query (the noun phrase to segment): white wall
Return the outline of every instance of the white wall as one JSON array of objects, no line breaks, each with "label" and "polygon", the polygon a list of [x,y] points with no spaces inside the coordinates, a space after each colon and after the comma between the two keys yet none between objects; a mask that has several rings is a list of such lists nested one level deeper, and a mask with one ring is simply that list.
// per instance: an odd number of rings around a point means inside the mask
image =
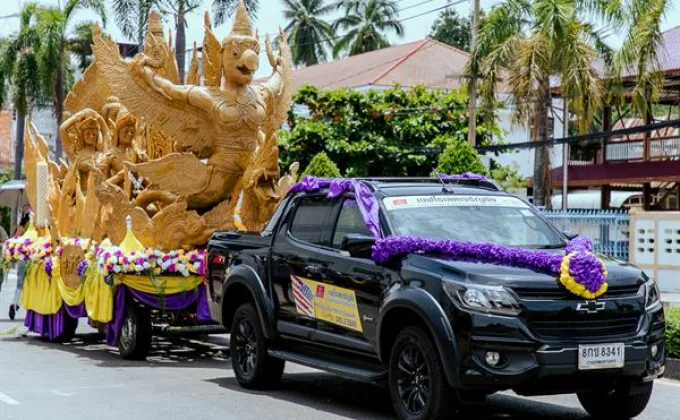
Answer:
[{"label": "white wall", "polygon": [[[58,131],[56,121],[53,114],[52,108],[41,108],[33,110],[30,114],[30,118],[38,131],[46,140],[52,154],[54,154],[56,146],[56,140]],[[12,120],[11,135],[11,152],[13,157],[14,157],[16,137],[16,120]]]},{"label": "white wall", "polygon": [[[520,149],[516,150],[509,150],[498,154],[498,156],[492,153],[486,154],[500,164],[512,166],[515,162],[518,166],[518,170],[522,176],[527,177],[533,176],[535,149]],[[531,140],[529,129],[527,124],[517,124],[512,122],[512,110],[509,105],[504,109],[498,110],[498,116],[499,124],[504,131],[504,142],[507,144],[527,142]],[[554,137],[558,139],[563,137],[562,108],[562,99],[553,99],[554,118]],[[562,166],[562,146],[560,145],[551,149],[551,167],[558,167]],[[508,104],[507,97],[500,97],[503,102]]]}]

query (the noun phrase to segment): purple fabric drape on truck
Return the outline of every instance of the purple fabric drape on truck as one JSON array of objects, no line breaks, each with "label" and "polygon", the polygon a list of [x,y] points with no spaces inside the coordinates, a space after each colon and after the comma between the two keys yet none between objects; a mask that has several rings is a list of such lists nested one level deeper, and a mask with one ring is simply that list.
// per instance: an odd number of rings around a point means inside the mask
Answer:
[{"label": "purple fabric drape on truck", "polygon": [[52,341],[62,335],[65,329],[67,320],[66,317],[77,318],[86,316],[86,311],[84,302],[79,305],[71,306],[64,304],[62,306],[56,314],[48,315],[39,314],[29,309],[26,313],[24,325],[28,328],[29,331],[40,335],[47,338]]},{"label": "purple fabric drape on truck", "polygon": [[197,319],[199,323],[208,323],[212,321],[208,305],[205,285],[201,284],[194,290],[161,296],[156,294],[142,292],[121,284],[117,288],[114,298],[114,312],[112,321],[107,324],[107,344],[113,346],[117,346],[125,315],[125,310],[128,297],[132,296],[148,306],[159,309],[174,310],[181,310],[185,309],[196,302],[197,306]]},{"label": "purple fabric drape on truck", "polygon": [[[157,309],[178,310],[186,309],[196,302],[197,310],[196,316],[199,323],[207,323],[212,322],[208,305],[205,285],[201,284],[195,290],[162,296],[156,294],[143,292],[136,290],[121,284],[117,288],[114,298],[114,312],[112,321],[106,325],[107,344],[114,346],[117,345],[125,314],[126,303],[129,296],[134,297],[146,305]],[[31,310],[27,311],[24,324],[30,332],[36,333],[53,341],[63,334],[66,327],[67,317],[78,319],[87,316],[86,308],[84,302],[76,306],[63,305],[56,314],[48,315],[39,314]]]}]

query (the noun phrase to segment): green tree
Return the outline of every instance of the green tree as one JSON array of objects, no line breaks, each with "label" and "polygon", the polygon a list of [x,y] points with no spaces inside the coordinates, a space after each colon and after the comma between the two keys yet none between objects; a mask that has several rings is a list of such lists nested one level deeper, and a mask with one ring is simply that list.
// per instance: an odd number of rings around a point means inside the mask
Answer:
[{"label": "green tree", "polygon": [[[213,14],[216,25],[220,25],[226,22],[229,16],[233,15],[241,0],[213,0],[212,7],[213,5]],[[252,18],[256,18],[260,0],[242,0]]]},{"label": "green tree", "polygon": [[[654,92],[655,81],[648,71],[656,59],[656,42],[660,38],[659,19],[667,7],[667,0],[633,0],[629,2],[566,0],[507,0],[489,12],[480,29],[478,47],[472,54],[469,69],[482,77],[480,91],[486,103],[495,100],[496,86],[500,80],[507,84],[513,101],[515,121],[532,125],[531,138],[537,142],[548,138],[548,112],[550,105],[550,78],[560,78],[562,93],[568,100],[570,111],[578,116],[582,124],[581,129],[586,131],[596,109],[602,103],[605,91],[594,66],[598,62],[606,63],[613,75],[633,65],[642,70],[637,82],[641,92]],[[535,148],[534,201],[537,205],[549,204],[551,187],[550,156],[546,145]],[[614,52],[604,41],[595,21],[629,31],[621,51]]]},{"label": "green tree", "polygon": [[[42,83],[45,91],[51,91],[52,103],[57,126],[61,124],[63,117],[63,104],[68,88],[65,77],[69,70],[69,62],[74,46],[80,46],[79,51],[86,53],[82,49],[82,39],[78,39],[83,33],[78,34],[72,39],[68,33],[68,29],[74,18],[77,11],[81,9],[91,9],[100,16],[104,24],[106,23],[106,12],[104,0],[69,0],[63,9],[55,7],[41,7],[36,11],[37,25],[41,41],[39,57]],[[62,145],[57,133],[56,150],[57,159],[62,156]],[[86,26],[80,25],[80,29],[91,27],[91,23],[87,23]],[[86,60],[81,58],[81,62]]]},{"label": "green tree", "polygon": [[[470,19],[466,17],[461,17],[455,9],[445,9],[440,12],[438,17],[432,26],[429,36],[431,38],[455,47],[461,50],[469,52],[471,39],[471,26]],[[480,13],[481,17],[483,17],[483,13]]]},{"label": "green tree", "polygon": [[17,116],[14,173],[14,179],[21,179],[23,161],[25,121],[28,111],[39,101],[44,97],[44,93],[40,90],[41,85],[35,82],[41,79],[38,62],[38,55],[41,43],[40,37],[35,22],[35,16],[39,6],[35,3],[27,3],[23,6],[20,16],[20,32],[0,42],[0,104],[4,104],[9,97]]},{"label": "green tree", "polygon": [[345,15],[339,18],[333,25],[334,29],[346,32],[336,43],[333,52],[336,57],[340,52],[347,51],[350,56],[380,49],[390,46],[387,35],[392,32],[402,38],[404,34],[404,29],[398,18],[398,11],[397,2],[392,0],[351,0],[338,2],[338,7],[344,9]]},{"label": "green tree", "polygon": [[341,176],[340,171],[337,166],[328,156],[325,152],[320,152],[314,156],[305,170],[302,175],[307,175],[328,178],[336,178]]},{"label": "green tree", "polygon": [[162,14],[173,16],[176,32],[175,43],[175,53],[179,74],[179,80],[183,82],[185,75],[186,51],[186,38],[187,16],[201,6],[201,0],[159,0],[158,6]]},{"label": "green tree", "polygon": [[461,174],[467,172],[482,174],[486,174],[486,170],[477,152],[466,140],[454,139],[446,139],[447,146],[439,157],[436,171],[440,173],[451,174]]},{"label": "green tree", "polygon": [[149,22],[149,13],[158,7],[160,0],[114,0],[112,6],[117,25],[125,38],[135,41],[140,48],[144,46],[144,41]]},{"label": "green tree", "polygon": [[324,0],[284,0],[284,18],[290,21],[284,30],[288,37],[294,64],[310,66],[326,60],[327,56],[327,47],[331,45],[331,41],[334,36],[334,31],[332,25],[320,18],[333,10],[335,6],[325,4]]},{"label": "green tree", "polygon": [[[288,130],[280,130],[279,137],[281,148],[281,167],[288,167],[293,162],[300,162],[300,167],[305,168],[317,153],[325,152],[345,176],[429,176],[437,165],[437,156],[447,144],[444,140],[458,139],[463,140],[467,138],[467,95],[461,91],[443,91],[417,87],[406,89],[395,87],[382,91],[370,90],[364,93],[346,89],[322,90],[312,87],[302,87],[293,98],[294,109],[307,109],[308,113],[289,112]],[[483,144],[490,144],[500,139],[502,133],[495,120],[482,113],[478,117],[477,136]]]}]

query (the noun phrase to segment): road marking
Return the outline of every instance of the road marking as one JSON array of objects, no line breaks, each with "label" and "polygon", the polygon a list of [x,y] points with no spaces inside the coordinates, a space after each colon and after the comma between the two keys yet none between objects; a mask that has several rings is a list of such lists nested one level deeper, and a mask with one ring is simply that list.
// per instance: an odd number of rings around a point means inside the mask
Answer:
[{"label": "road marking", "polygon": [[64,392],[56,390],[53,390],[52,392],[57,395],[64,397],[69,397],[75,395],[75,393]]},{"label": "road marking", "polygon": [[20,403],[6,394],[1,392],[0,393],[0,402],[2,402],[8,405],[17,405]]}]

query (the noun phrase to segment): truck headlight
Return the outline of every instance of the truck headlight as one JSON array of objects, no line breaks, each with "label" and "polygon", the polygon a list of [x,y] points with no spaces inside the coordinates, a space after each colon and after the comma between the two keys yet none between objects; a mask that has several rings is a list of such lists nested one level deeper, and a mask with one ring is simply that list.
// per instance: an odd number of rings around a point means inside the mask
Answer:
[{"label": "truck headlight", "polygon": [[653,279],[651,279],[644,284],[645,290],[645,306],[647,310],[649,310],[656,306],[660,304],[661,298],[661,293],[659,287]]},{"label": "truck headlight", "polygon": [[509,316],[517,316],[521,311],[520,305],[510,293],[500,286],[487,286],[461,283],[450,281],[443,281],[443,290],[454,303],[461,308],[479,312],[490,313]]}]

